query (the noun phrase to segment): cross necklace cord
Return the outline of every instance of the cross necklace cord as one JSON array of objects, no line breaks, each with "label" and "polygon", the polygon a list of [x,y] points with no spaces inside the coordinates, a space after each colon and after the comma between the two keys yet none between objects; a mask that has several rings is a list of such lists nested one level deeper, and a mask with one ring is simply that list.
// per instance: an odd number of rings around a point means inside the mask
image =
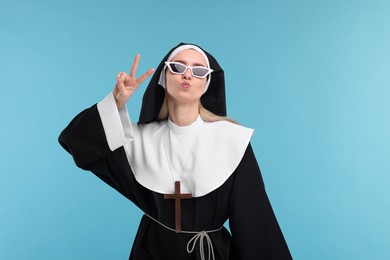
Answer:
[{"label": "cross necklace cord", "polygon": [[[192,194],[188,193],[181,193],[181,182],[179,181],[175,181],[173,174],[173,170],[168,156],[166,140],[168,133],[167,129],[166,128],[164,139],[164,147],[166,156],[170,171],[173,182],[174,180],[175,186],[175,190],[174,194],[164,194],[164,199],[174,199],[175,201],[175,229],[176,233],[180,233],[181,231],[181,199],[190,199],[192,198]],[[195,142],[196,142],[197,138],[196,136],[195,139],[192,144],[190,150],[191,151]],[[187,165],[188,157],[187,160],[184,167],[183,166],[183,171],[184,171]]]}]

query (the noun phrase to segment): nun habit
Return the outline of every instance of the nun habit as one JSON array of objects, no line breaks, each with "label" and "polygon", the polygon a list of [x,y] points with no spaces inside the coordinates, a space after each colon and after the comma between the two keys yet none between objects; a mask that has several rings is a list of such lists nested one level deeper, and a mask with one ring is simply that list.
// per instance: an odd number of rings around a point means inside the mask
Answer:
[{"label": "nun habit", "polygon": [[[291,259],[290,253],[267,196],[259,168],[250,143],[253,130],[227,121],[205,122],[200,115],[192,125],[181,127],[168,120],[157,120],[158,115],[165,96],[164,81],[165,61],[169,61],[178,51],[190,48],[202,53],[213,71],[207,81],[207,89],[201,98],[201,105],[218,116],[226,116],[224,73],[214,57],[197,46],[181,43],[170,51],[163,59],[154,74],[144,94],[140,116],[137,124],[132,123],[126,108],[117,109],[112,93],[108,94],[103,100],[78,114],[60,134],[59,141],[63,148],[71,154],[77,166],[94,174],[131,201],[145,213],[141,220],[129,258],[135,260],[229,260]],[[180,194],[188,194],[185,199],[170,199]],[[223,225],[229,219],[230,233]],[[180,191],[176,190],[180,184]]]}]

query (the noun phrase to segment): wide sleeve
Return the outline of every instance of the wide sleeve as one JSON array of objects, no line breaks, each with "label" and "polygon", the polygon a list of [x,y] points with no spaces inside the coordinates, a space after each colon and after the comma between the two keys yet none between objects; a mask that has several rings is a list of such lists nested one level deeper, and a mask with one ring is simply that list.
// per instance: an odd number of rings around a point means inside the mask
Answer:
[{"label": "wide sleeve", "polygon": [[116,106],[111,93],[105,99],[78,114],[61,133],[58,140],[62,147],[71,154],[77,166],[85,170],[91,171],[101,179],[115,189],[128,198],[133,200],[133,192],[131,186],[133,182],[133,175],[123,147],[126,143],[132,141],[130,120],[127,114],[127,110],[119,111]]},{"label": "wide sleeve", "polygon": [[234,259],[245,260],[261,259],[274,260],[292,259],[291,255],[275,216],[266,193],[260,170],[250,144],[249,144],[244,156],[237,169],[235,175],[234,184],[229,207],[229,224],[232,235],[233,249]]}]

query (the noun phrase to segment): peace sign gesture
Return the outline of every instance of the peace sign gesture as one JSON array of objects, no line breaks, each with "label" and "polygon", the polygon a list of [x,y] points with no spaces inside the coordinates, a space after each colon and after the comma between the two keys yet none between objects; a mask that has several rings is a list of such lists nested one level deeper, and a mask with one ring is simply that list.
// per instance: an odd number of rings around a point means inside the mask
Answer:
[{"label": "peace sign gesture", "polygon": [[118,72],[117,77],[116,84],[113,91],[113,95],[115,99],[118,109],[124,107],[127,102],[134,93],[141,83],[149,77],[154,71],[154,69],[150,69],[142,75],[136,79],[136,73],[140,59],[140,55],[137,54],[133,62],[129,75],[124,72]]}]

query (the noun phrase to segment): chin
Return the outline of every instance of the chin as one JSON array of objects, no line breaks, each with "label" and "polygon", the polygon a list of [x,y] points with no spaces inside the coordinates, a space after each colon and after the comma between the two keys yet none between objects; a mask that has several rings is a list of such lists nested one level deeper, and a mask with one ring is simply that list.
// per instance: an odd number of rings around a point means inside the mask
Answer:
[{"label": "chin", "polygon": [[170,99],[174,101],[174,102],[181,103],[188,103],[199,102],[200,98],[201,97],[195,97],[192,95],[187,95],[187,93],[181,94],[183,93],[178,94],[180,95],[170,96]]}]

